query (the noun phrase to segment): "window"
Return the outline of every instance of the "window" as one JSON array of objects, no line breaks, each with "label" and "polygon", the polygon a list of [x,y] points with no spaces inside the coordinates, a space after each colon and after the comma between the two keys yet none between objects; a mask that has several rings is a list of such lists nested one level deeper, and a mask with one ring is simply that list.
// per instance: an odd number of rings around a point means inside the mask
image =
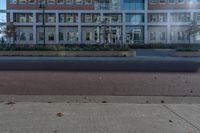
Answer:
[{"label": "window", "polygon": [[99,14],[95,14],[94,17],[94,22],[100,22],[100,15]]},{"label": "window", "polygon": [[85,22],[87,23],[91,23],[92,21],[92,15],[90,14],[85,14]]},{"label": "window", "polygon": [[48,0],[48,4],[55,4],[55,0]]},{"label": "window", "polygon": [[86,5],[87,4],[91,4],[93,2],[90,0],[85,0]]},{"label": "window", "polygon": [[60,23],[64,23],[65,21],[65,14],[60,14],[59,17],[59,21]]},{"label": "window", "polygon": [[26,4],[26,0],[19,0],[19,4]]},{"label": "window", "polygon": [[50,32],[49,34],[48,32],[48,40],[50,41],[54,41],[54,33]]},{"label": "window", "polygon": [[55,23],[55,15],[53,14],[48,14],[48,23]]},{"label": "window", "polygon": [[149,0],[150,4],[152,3],[153,4],[157,3],[157,0]]},{"label": "window", "polygon": [[35,2],[35,0],[28,0],[29,5],[30,4],[34,4]]},{"label": "window", "polygon": [[170,32],[170,40],[174,40],[174,32]]},{"label": "window", "polygon": [[64,0],[58,0],[57,3],[58,4],[64,4]]},{"label": "window", "polygon": [[66,4],[73,4],[73,0],[66,0]]},{"label": "window", "polygon": [[199,22],[200,22],[200,14],[197,14],[196,17],[196,21]]},{"label": "window", "polygon": [[26,37],[24,32],[20,32],[19,35],[19,40],[24,41],[26,40]]},{"label": "window", "polygon": [[29,33],[29,40],[32,41],[33,39],[33,33]]},{"label": "window", "polygon": [[39,32],[39,41],[43,41],[44,40],[44,36],[43,32]]},{"label": "window", "polygon": [[144,22],[144,15],[142,14],[127,14],[126,17],[126,22],[127,22],[131,23],[129,22],[138,23]]},{"label": "window", "polygon": [[144,10],[144,0],[123,0],[123,9],[126,10]]},{"label": "window", "polygon": [[71,41],[75,41],[78,40],[77,36],[75,32],[67,32],[67,40]]},{"label": "window", "polygon": [[73,15],[74,14],[67,14],[66,18],[67,20],[67,22],[72,23],[73,23],[74,18]]},{"label": "window", "polygon": [[10,2],[9,0],[10,4],[16,4],[17,2],[17,0],[10,0]]},{"label": "window", "polygon": [[165,40],[165,32],[160,32],[160,40]]},{"label": "window", "polygon": [[172,4],[176,3],[176,0],[169,0],[169,3]]},{"label": "window", "polygon": [[75,0],[76,2],[76,4],[82,4],[82,0]]},{"label": "window", "polygon": [[166,3],[166,0],[160,0],[160,2],[161,4]]},{"label": "window", "polygon": [[190,13],[172,13],[171,16],[171,21],[174,22],[190,22]]},{"label": "window", "polygon": [[19,22],[23,22],[21,23],[26,22],[26,15],[24,14],[19,14]]},{"label": "window", "polygon": [[150,40],[156,40],[156,33],[155,32],[151,32],[150,35]]},{"label": "window", "polygon": [[33,21],[33,16],[34,15],[30,14],[28,16],[28,20],[31,24]]},{"label": "window", "polygon": [[92,32],[86,32],[85,38],[86,36],[85,40],[90,41],[92,40]]},{"label": "window", "polygon": [[184,39],[184,34],[181,30],[181,32],[178,32],[178,40],[179,40],[183,41]]},{"label": "window", "polygon": [[59,32],[59,41],[63,41],[64,40],[64,36],[63,32]]},{"label": "window", "polygon": [[[39,14],[38,18],[38,22],[43,22],[43,14]],[[45,17],[44,16],[44,18],[45,18]]]},{"label": "window", "polygon": [[45,0],[39,0],[39,4],[45,4],[46,3]]},{"label": "window", "polygon": [[178,0],[178,3],[184,3],[184,0]]}]

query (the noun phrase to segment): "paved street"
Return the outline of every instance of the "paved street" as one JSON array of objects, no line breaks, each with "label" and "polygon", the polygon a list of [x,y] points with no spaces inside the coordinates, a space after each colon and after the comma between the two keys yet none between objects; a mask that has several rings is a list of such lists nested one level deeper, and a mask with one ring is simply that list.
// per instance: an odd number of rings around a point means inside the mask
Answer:
[{"label": "paved street", "polygon": [[[3,133],[199,133],[200,131],[200,114],[199,116],[200,104],[195,104],[190,105],[188,104],[132,104],[106,103],[102,104],[92,103],[37,103],[22,102],[24,103],[7,104],[9,103],[0,103],[0,132]],[[62,114],[61,117],[57,117],[58,112]]]},{"label": "paved street", "polygon": [[98,58],[78,57],[25,57],[0,57],[0,71],[11,70],[16,71],[14,70],[20,71],[18,70],[25,71],[101,71],[106,72],[104,71],[111,72],[165,72],[198,72],[199,68],[200,68],[200,58],[169,58],[153,57],[148,58],[148,57],[125,58],[112,58],[114,57],[107,58],[103,57]]},{"label": "paved street", "polygon": [[200,96],[200,79],[199,68],[200,64],[199,59],[189,58],[172,58],[151,58],[151,60],[148,58],[86,58],[67,58],[45,57],[0,57],[0,94],[3,95],[76,95],[102,95],[125,96]]}]

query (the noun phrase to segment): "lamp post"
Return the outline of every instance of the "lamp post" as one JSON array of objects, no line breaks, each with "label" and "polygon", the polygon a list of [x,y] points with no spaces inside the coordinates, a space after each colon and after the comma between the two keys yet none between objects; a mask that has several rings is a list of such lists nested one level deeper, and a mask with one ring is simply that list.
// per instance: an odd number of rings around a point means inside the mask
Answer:
[{"label": "lamp post", "polygon": [[40,0],[40,4],[39,8],[42,9],[43,13],[42,11],[43,21],[42,25],[43,29],[43,45],[45,45],[46,44],[45,39],[46,38],[45,35],[46,31],[45,26],[45,2],[44,4],[42,0]]}]

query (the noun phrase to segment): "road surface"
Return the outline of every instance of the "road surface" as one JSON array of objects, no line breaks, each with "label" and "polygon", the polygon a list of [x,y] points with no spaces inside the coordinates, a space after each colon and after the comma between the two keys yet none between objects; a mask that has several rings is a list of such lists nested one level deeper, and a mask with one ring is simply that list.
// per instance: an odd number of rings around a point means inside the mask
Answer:
[{"label": "road surface", "polygon": [[25,58],[0,58],[0,94],[3,95],[75,95],[101,95],[124,96],[200,96],[200,77],[199,68],[200,64],[198,61],[184,60],[165,60],[163,61],[159,59],[153,60],[142,60],[122,58],[117,58],[113,59],[107,58],[68,58],[62,59],[54,58],[42,58],[38,59],[36,58],[27,57]]}]

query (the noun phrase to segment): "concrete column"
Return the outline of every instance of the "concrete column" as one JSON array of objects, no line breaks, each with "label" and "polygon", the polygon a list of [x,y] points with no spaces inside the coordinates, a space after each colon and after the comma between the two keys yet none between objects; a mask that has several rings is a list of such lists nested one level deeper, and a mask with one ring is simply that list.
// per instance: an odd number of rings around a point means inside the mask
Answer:
[{"label": "concrete column", "polygon": [[[103,27],[101,26],[101,28],[100,28],[100,42],[102,44],[104,43],[104,37],[103,37]],[[103,18],[103,12],[100,13],[100,20],[101,22],[100,23],[102,23],[102,21],[105,21],[103,20],[104,18]],[[101,24],[101,25],[103,25]]]},{"label": "concrete column", "polygon": [[56,37],[55,36],[56,40],[56,44],[59,44],[59,14],[60,13],[56,12],[56,24],[55,29],[56,27],[55,32],[56,30],[55,34],[57,35],[55,35]]},{"label": "concrete column", "polygon": [[33,44],[37,44],[37,29],[36,22],[37,24],[36,17],[36,13],[34,11],[33,16]]},{"label": "concrete column", "polygon": [[[194,35],[190,35],[190,42],[191,44],[195,43],[195,39],[194,36],[196,35],[192,34]],[[190,13],[191,21],[195,20],[194,19],[194,12],[191,11]]]},{"label": "concrete column", "polygon": [[82,42],[81,33],[82,35],[81,24],[81,12],[79,12],[78,15],[78,43],[80,44]]},{"label": "concrete column", "polygon": [[145,18],[144,31],[144,44],[148,44],[148,14],[146,10],[144,16],[145,16],[144,20]]},{"label": "concrete column", "polygon": [[122,43],[125,44],[126,44],[126,15],[124,11],[122,14],[122,20],[123,18],[122,23],[123,21],[122,25],[123,23],[122,28],[122,40],[123,38]]},{"label": "concrete column", "polygon": [[171,29],[170,20],[170,12],[168,12],[167,15],[167,44],[170,44],[171,43],[170,38],[170,34],[171,30],[170,27]]},{"label": "concrete column", "polygon": [[[14,20],[14,15],[12,14],[14,14],[12,10],[10,13],[10,22],[13,22]],[[13,44],[14,42],[14,38],[12,36],[10,39],[10,43]]]},{"label": "concrete column", "polygon": [[145,9],[144,20],[145,24],[144,25],[144,44],[148,44],[148,0],[143,1],[145,2],[144,11]]}]

